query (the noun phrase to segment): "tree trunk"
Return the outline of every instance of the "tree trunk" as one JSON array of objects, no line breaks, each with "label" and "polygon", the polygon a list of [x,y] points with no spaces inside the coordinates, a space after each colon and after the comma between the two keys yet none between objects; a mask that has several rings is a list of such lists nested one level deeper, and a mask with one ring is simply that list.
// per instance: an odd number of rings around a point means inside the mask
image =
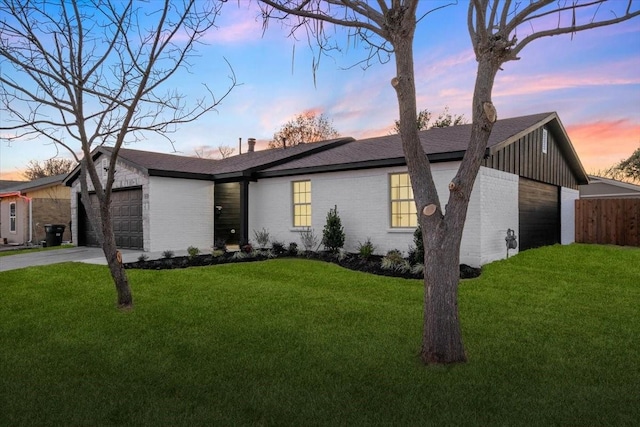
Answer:
[{"label": "tree trunk", "polygon": [[427,230],[423,227],[423,239],[425,244],[424,297],[424,321],[421,354],[422,361],[426,364],[442,364],[461,363],[466,361],[458,312],[459,259],[462,224],[451,229],[441,228],[434,230]]},{"label": "tree trunk", "polygon": [[117,305],[119,309],[129,309],[133,307],[133,302],[132,295],[126,272],[119,256],[115,240],[115,236],[113,231],[111,213],[109,208],[110,203],[100,205],[102,221],[102,231],[103,237],[102,248],[108,264],[111,275],[114,281],[117,293]]},{"label": "tree trunk", "polygon": [[[117,291],[117,307],[121,309],[127,309],[132,308],[133,304],[132,295],[125,269],[118,258],[118,253],[113,230],[110,208],[111,204],[111,192],[105,193],[102,188],[93,160],[87,161],[91,158],[87,149],[84,158],[80,161],[81,171],[80,181],[81,185],[82,202],[85,208],[89,220],[92,227],[97,234],[98,240],[101,244],[109,269]],[[89,195],[87,179],[89,177],[95,189],[98,202],[98,210],[93,204]]]},{"label": "tree trunk", "polygon": [[[436,189],[427,155],[422,147],[416,122],[417,112],[412,48],[413,38],[405,35],[394,40],[397,75],[392,84],[396,90],[399,104],[400,130],[404,152],[411,181],[420,224],[422,229],[425,254],[424,293],[424,320],[421,359],[426,364],[444,364],[466,362],[459,321],[457,303],[459,275],[459,256],[460,244],[466,211],[466,205],[463,206],[463,215],[453,215],[453,222],[444,216]],[[428,214],[423,213],[423,209],[428,206],[434,208],[427,210]],[[447,217],[451,213],[447,207]]]}]

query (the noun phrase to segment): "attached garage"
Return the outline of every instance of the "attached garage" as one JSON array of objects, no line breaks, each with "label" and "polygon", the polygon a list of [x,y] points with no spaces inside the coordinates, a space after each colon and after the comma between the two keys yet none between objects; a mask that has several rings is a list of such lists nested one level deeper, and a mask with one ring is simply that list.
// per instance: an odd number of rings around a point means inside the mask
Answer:
[{"label": "attached garage", "polygon": [[561,219],[560,215],[559,188],[554,185],[543,183],[520,177],[519,182],[519,216],[520,250],[524,250],[549,245],[560,243]]},{"label": "attached garage", "polygon": [[[136,249],[143,249],[143,229],[142,206],[142,187],[130,188],[120,189],[112,193],[112,204],[111,208],[116,244],[119,248]],[[79,245],[90,246],[99,246],[97,236],[91,226],[87,217],[87,213],[82,203],[78,203],[78,241]],[[97,207],[97,195],[91,194],[92,202]]]}]

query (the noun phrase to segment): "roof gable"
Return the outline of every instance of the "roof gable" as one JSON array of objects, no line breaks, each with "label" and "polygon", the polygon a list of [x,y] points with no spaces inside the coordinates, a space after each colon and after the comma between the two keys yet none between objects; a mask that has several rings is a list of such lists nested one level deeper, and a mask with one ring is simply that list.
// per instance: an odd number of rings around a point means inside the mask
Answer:
[{"label": "roof gable", "polygon": [[67,177],[67,173],[58,175],[40,178],[35,180],[29,181],[16,182],[16,184],[12,186],[4,188],[0,191],[0,197],[4,194],[10,193],[21,192],[22,193],[50,187],[63,184],[64,180]]}]

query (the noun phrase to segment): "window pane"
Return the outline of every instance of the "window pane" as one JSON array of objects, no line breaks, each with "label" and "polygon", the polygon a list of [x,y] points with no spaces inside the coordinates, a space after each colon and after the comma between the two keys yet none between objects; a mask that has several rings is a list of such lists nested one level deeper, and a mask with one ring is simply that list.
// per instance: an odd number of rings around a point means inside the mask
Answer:
[{"label": "window pane", "polygon": [[295,227],[310,226],[311,222],[311,185],[310,181],[297,181],[292,183],[293,215],[293,224]]},{"label": "window pane", "polygon": [[413,193],[408,173],[390,174],[390,195],[391,227],[413,227],[417,226],[417,217]]}]

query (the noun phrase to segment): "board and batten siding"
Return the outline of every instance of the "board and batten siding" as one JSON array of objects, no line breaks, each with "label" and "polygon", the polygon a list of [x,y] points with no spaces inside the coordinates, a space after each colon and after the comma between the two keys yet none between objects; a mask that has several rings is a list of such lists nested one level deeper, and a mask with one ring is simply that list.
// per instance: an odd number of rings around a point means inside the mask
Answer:
[{"label": "board and batten siding", "polygon": [[[214,234],[214,183],[210,181],[172,178],[151,176],[149,180],[148,205],[149,219],[149,246],[144,249],[150,251],[184,250],[191,246],[199,248],[202,252],[209,252],[213,244]],[[143,198],[143,211],[145,201]]]},{"label": "board and batten siding", "polygon": [[[407,172],[405,167],[385,168],[325,173],[263,179],[249,184],[249,234],[252,238],[254,231],[264,228],[270,233],[271,239],[286,244],[296,242],[301,247],[299,230],[292,225],[292,181],[307,180],[311,182],[312,228],[320,240],[328,211],[336,205],[346,235],[345,249],[350,252],[357,252],[358,245],[369,238],[376,247],[376,254],[383,254],[392,249],[398,249],[406,253],[413,244],[413,228],[390,228],[389,174]],[[512,174],[481,167],[476,186],[472,193],[461,246],[461,263],[476,266],[506,257],[505,235],[508,228],[517,229],[518,205],[518,177]],[[432,164],[437,190],[444,206],[449,194],[448,185],[459,167],[459,162]]]},{"label": "board and batten siding", "polygon": [[578,182],[566,161],[551,129],[547,129],[547,152],[543,153],[543,126],[520,138],[516,141],[501,148],[490,154],[483,162],[484,166],[518,175],[525,178],[559,186],[578,190]]}]

